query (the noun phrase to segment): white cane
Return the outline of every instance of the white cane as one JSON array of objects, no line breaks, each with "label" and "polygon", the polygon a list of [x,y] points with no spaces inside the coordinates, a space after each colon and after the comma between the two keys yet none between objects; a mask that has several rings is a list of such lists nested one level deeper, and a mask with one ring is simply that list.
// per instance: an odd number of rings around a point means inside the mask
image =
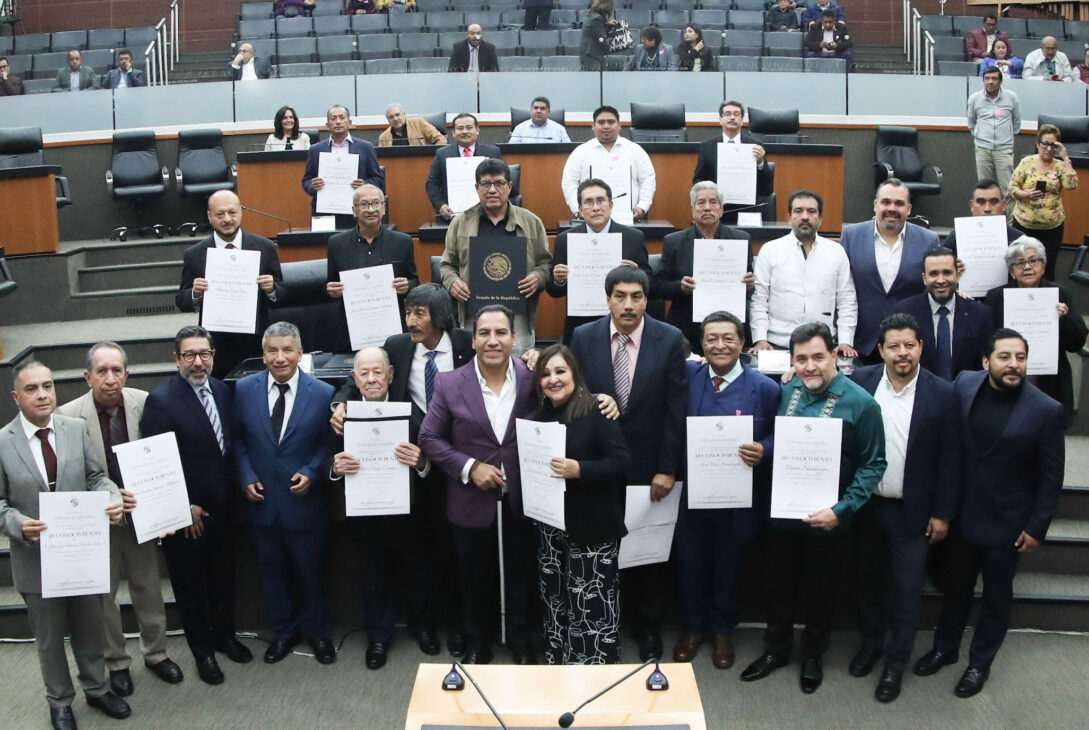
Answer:
[{"label": "white cane", "polygon": [[499,583],[500,613],[501,644],[506,644],[506,635],[505,624],[506,610],[505,587],[505,573],[503,543],[503,510],[502,495],[497,503],[497,525],[498,547]]}]

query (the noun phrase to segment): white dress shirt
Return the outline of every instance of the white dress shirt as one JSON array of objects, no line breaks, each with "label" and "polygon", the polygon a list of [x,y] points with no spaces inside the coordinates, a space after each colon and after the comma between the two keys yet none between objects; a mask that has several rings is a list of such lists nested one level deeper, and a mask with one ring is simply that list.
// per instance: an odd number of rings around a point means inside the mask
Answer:
[{"label": "white dress shirt", "polygon": [[[280,434],[277,435],[277,441],[281,440],[288,425],[293,408],[293,404],[298,391],[298,387],[301,371],[297,368],[287,383],[289,387],[285,394],[285,409]],[[270,418],[279,396],[280,389],[275,387],[277,381],[269,372],[267,376],[268,400],[268,409]]]},{"label": "white dress shirt", "polygon": [[[423,413],[427,413],[425,373],[428,349],[422,343],[418,343],[415,348],[408,380],[408,391],[411,398]],[[454,360],[452,352],[452,343],[448,333],[444,332],[434,351],[438,353],[435,357],[435,364],[439,373],[448,372],[454,369]]]},{"label": "white dress shirt", "polygon": [[213,241],[216,248],[223,249],[229,244],[238,249],[242,249],[242,230],[240,227],[236,232],[235,236],[229,241],[224,239],[216,232],[213,233]]},{"label": "white dress shirt", "polygon": [[80,71],[70,71],[69,78],[69,91],[77,91],[81,89],[80,80]]},{"label": "white dress shirt", "polygon": [[[28,441],[29,449],[43,481],[48,487],[49,481],[41,447],[41,443],[37,436],[37,432],[40,428],[32,423],[20,412],[19,419]],[[49,428],[48,440],[55,453],[57,453],[56,436],[52,414],[45,428]],[[58,457],[58,476],[60,466]]]},{"label": "white dress shirt", "polygon": [[857,322],[857,303],[848,256],[837,242],[817,235],[809,255],[805,256],[801,242],[792,233],[764,244],[754,262],[754,289],[750,304],[750,325],[754,342],[765,340],[779,347],[787,347],[791,333],[801,324],[817,321],[827,324],[838,337],[838,343],[852,346]]},{"label": "white dress shirt", "polygon": [[915,397],[918,374],[897,394],[888,378],[887,370],[883,370],[882,377],[874,393],[874,398],[881,408],[885,437],[885,453],[887,466],[881,481],[875,489],[875,494],[887,498],[902,499],[907,447]]},{"label": "white dress shirt", "polygon": [[[741,376],[743,369],[741,362],[739,358],[729,372],[722,376],[718,376],[713,367],[708,368],[709,377],[712,381],[712,388],[717,392],[721,392],[731,385],[737,378]],[[716,388],[713,381],[717,377],[722,377],[724,381]]]},{"label": "white dress shirt", "polygon": [[890,247],[882,237],[875,219],[874,236],[874,247],[876,264],[883,287],[887,293],[893,284],[898,274],[901,263],[906,225],[901,230],[894,245]]},{"label": "white dress shirt", "polygon": [[582,181],[591,177],[615,177],[622,169],[629,169],[632,173],[630,204],[631,209],[638,207],[645,211],[650,209],[656,189],[656,173],[650,158],[641,146],[623,137],[618,137],[611,150],[607,150],[596,138],[579,145],[567,159],[562,175],[561,187],[568,206],[573,213],[578,211],[577,188]]},{"label": "white dress shirt", "polygon": [[538,126],[530,119],[522,122],[512,130],[509,143],[570,143],[571,141],[564,126],[550,119],[546,119],[544,124]]},{"label": "white dress shirt", "polygon": [[948,320],[950,332],[950,348],[952,348],[952,339],[954,323],[954,317],[956,301],[957,297],[955,293],[948,302],[943,305],[935,301],[932,295],[928,293],[927,296],[932,315],[933,332],[936,344],[937,340],[938,326],[940,319],[940,315],[937,310],[942,306],[948,307]]},{"label": "white dress shirt", "polygon": [[240,80],[244,81],[253,80],[258,80],[255,68],[255,64],[252,60],[249,62],[241,65],[241,75]]},{"label": "white dress shirt", "polygon": [[[513,358],[509,359],[504,382],[498,395],[489,387],[486,380],[480,371],[478,359],[473,357],[473,365],[480,388],[486,412],[497,441],[501,444],[504,439],[516,401],[517,393],[517,386]],[[478,460],[470,458],[465,464],[461,472],[462,482],[468,484],[471,467]],[[506,494],[506,487],[502,490]]]}]

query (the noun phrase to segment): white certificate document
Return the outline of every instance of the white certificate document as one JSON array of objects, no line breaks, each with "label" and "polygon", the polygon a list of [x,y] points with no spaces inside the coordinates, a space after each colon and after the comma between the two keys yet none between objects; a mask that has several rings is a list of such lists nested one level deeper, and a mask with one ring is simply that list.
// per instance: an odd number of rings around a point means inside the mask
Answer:
[{"label": "white certificate document", "polygon": [[757,370],[762,373],[776,375],[780,375],[787,372],[791,366],[791,354],[789,350],[762,350],[757,352]]},{"label": "white certificate document", "polygon": [[488,158],[481,156],[455,157],[447,158],[446,163],[448,205],[456,214],[464,211],[480,202],[476,189],[475,171],[478,165]]},{"label": "white certificate document", "polygon": [[392,285],[394,277],[392,263],[376,266],[350,270],[340,272],[340,279],[344,286],[342,299],[345,310],[351,346],[355,350],[374,345],[381,346],[389,336],[401,333],[400,311],[396,292]]},{"label": "white certificate document", "polygon": [[111,494],[105,491],[79,492],[44,492],[39,494],[39,519],[47,525],[40,537],[42,598],[49,598],[101,594],[108,593],[110,589],[109,519],[105,511]]},{"label": "white certificate document", "polygon": [[344,421],[344,450],[361,461],[360,469],[355,475],[345,475],[345,503],[347,516],[368,516],[408,514],[410,510],[410,468],[400,463],[393,454],[397,444],[409,441],[409,420],[397,420],[393,421]]},{"label": "white certificate document", "polygon": [[1058,370],[1058,358],[1066,355],[1059,352],[1059,317],[1057,309],[1059,298],[1058,287],[1021,289],[1017,288],[1004,289],[1004,326],[1017,331],[1027,340],[1029,347],[1027,365],[1027,375],[1055,375]]},{"label": "white certificate document", "polygon": [[746,322],[746,287],[742,280],[747,270],[749,242],[744,240],[698,239],[694,241],[693,262],[693,278],[697,284],[692,294],[693,322],[702,322],[707,315],[715,311],[724,310],[736,315],[742,322]]},{"label": "white certificate document", "polygon": [[113,446],[125,488],[136,496],[137,505],[130,514],[139,544],[158,538],[167,532],[181,530],[192,525],[192,513],[174,431]]},{"label": "white certificate document", "polygon": [[256,333],[257,303],[260,295],[257,280],[260,270],[260,252],[251,250],[210,248],[206,253],[205,277],[209,287],[203,294],[201,308],[201,324],[210,331],[250,334]]},{"label": "white certificate document", "polygon": [[837,418],[820,418],[776,416],[775,439],[770,518],[802,519],[821,510],[832,507],[838,502],[842,431],[842,420]]},{"label": "white certificate document", "polygon": [[560,423],[531,421],[524,419],[516,419],[516,435],[518,447],[523,509],[525,516],[560,529],[565,530],[565,501],[566,481],[552,476],[551,459],[564,458],[566,450],[566,426]]},{"label": "white certificate document", "polygon": [[1007,223],[1004,215],[960,217],[954,219],[956,237],[957,257],[965,263],[965,270],[959,281],[959,290],[970,296],[982,296],[992,289],[1007,284],[1008,274],[1005,255],[1008,246],[1007,235]]},{"label": "white certificate document", "polygon": [[633,209],[639,202],[633,197],[632,166],[616,157],[615,161],[591,166],[589,176],[600,179],[608,184],[612,193],[613,206],[612,219],[623,225],[632,225],[634,221]]},{"label": "white certificate document", "polygon": [[351,185],[358,177],[359,154],[341,154],[330,152],[323,152],[318,155],[318,172],[317,177],[323,179],[324,186],[316,192],[316,213],[353,215],[352,205],[354,190]]},{"label": "white certificate document", "polygon": [[684,483],[676,482],[670,494],[658,502],[651,502],[649,485],[627,486],[624,520],[629,533],[621,539],[618,562],[621,569],[642,565],[668,561]]},{"label": "white certificate document", "polygon": [[724,203],[729,204],[751,205],[756,203],[757,165],[752,144],[728,143],[719,142],[717,146],[718,152],[717,183],[724,196]]},{"label": "white certificate document", "polygon": [[741,444],[753,442],[753,417],[749,415],[687,417],[687,496],[689,509],[747,508],[752,506],[753,486],[753,469],[741,460],[737,449]]},{"label": "white certificate document", "polygon": [[622,235],[618,233],[567,233],[567,263],[568,267],[567,292],[567,314],[573,316],[598,316],[610,313],[604,283],[608,272],[620,265],[622,258]]},{"label": "white certificate document", "polygon": [[412,403],[408,402],[380,401],[347,401],[346,406],[346,418],[356,420],[365,419],[369,420],[399,418],[410,419]]}]

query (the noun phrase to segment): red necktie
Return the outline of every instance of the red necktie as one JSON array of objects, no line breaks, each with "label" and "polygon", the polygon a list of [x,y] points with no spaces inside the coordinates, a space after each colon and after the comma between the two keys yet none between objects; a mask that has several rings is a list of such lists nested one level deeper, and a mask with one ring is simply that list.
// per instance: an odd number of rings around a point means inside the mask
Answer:
[{"label": "red necktie", "polygon": [[725,380],[723,377],[713,376],[712,379],[713,386],[715,391],[719,392]]},{"label": "red necktie", "polygon": [[468,148],[463,148],[463,157],[467,158],[471,156],[470,153],[470,149]]},{"label": "red necktie", "polygon": [[234,249],[236,248],[234,244],[233,243],[229,243],[224,247],[227,249]]},{"label": "red necktie", "polygon": [[57,471],[57,458],[55,452],[48,439],[50,429],[46,428],[42,428],[37,430],[36,434],[40,441],[42,453],[48,479],[48,487],[51,492],[56,491]]}]

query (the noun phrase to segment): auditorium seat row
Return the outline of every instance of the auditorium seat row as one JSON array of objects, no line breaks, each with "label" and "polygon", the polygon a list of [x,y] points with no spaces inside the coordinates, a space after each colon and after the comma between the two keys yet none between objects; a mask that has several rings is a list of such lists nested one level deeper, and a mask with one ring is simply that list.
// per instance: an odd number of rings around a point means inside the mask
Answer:
[{"label": "auditorium seat row", "polygon": [[[29,55],[7,55],[12,74],[22,78],[26,81],[33,79],[55,81],[59,69],[65,66],[67,59],[67,50]],[[92,68],[99,74],[105,73],[108,67],[114,63],[115,53],[111,48],[82,51],[83,65]],[[143,68],[143,54],[132,51],[136,57],[134,61],[137,66]]]},{"label": "auditorium seat row", "polygon": [[148,45],[155,37],[155,29],[150,26],[137,26],[127,28],[80,30],[63,31],[25,34],[12,36],[0,36],[0,55],[23,55],[50,52],[66,52],[74,47],[81,50],[130,48],[135,56],[142,57]]}]

